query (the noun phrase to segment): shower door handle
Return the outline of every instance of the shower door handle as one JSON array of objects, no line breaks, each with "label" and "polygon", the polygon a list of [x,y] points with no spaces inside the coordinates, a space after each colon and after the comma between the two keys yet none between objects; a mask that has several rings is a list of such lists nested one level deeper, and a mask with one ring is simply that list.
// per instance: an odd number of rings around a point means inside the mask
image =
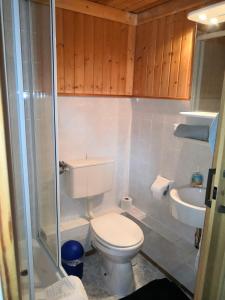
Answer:
[{"label": "shower door handle", "polygon": [[[205,199],[205,205],[209,207],[210,209],[211,207],[211,193],[213,177],[215,175],[216,171],[216,169],[214,168],[210,168],[208,172],[208,176],[207,183]],[[215,190],[216,191],[214,188],[214,193],[212,194],[215,194]],[[213,199],[214,197],[215,195],[213,195]]]}]

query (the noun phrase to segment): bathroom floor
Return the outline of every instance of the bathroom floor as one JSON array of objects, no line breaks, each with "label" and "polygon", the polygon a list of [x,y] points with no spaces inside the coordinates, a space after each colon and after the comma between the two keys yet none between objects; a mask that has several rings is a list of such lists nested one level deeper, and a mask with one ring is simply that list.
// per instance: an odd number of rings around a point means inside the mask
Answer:
[{"label": "bathroom floor", "polygon": [[152,261],[158,266],[167,274],[178,282],[190,292],[192,293],[194,292],[196,276],[195,269],[195,263],[197,252],[198,251],[194,246],[183,239],[175,239],[170,235],[169,237],[167,232],[162,232],[160,233],[155,230],[153,221],[151,228],[128,214],[125,215],[130,218],[140,226],[144,232],[145,240],[142,248],[142,252]]},{"label": "bathroom floor", "polygon": [[[113,300],[117,298],[108,294],[104,287],[104,284],[101,277],[100,270],[99,265],[100,267],[100,258],[97,252],[95,254],[85,257],[84,268],[84,276],[82,281],[83,283],[89,298],[89,300],[96,300],[94,299],[102,300],[100,299],[109,300]],[[148,261],[139,253],[133,261],[133,269],[134,273],[135,283],[137,289],[143,286],[149,282],[155,279],[165,278],[165,275],[162,273],[154,266]]]}]

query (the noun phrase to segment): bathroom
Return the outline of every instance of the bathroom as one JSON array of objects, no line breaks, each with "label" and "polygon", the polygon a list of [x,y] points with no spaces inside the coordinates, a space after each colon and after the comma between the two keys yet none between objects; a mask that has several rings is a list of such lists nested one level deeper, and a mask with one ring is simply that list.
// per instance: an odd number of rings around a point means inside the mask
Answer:
[{"label": "bathroom", "polygon": [[[82,282],[88,299],[120,299],[156,280],[167,279],[189,299],[195,299],[199,251],[206,206],[190,211],[180,211],[171,191],[184,188],[205,193],[209,171],[215,163],[214,146],[196,130],[209,130],[217,119],[217,114],[220,110],[225,64],[224,53],[224,23],[209,25],[197,24],[195,11],[218,1],[161,1],[107,1],[65,0],[53,1],[3,1],[3,29],[5,53],[10,135],[14,189],[16,197],[15,208],[19,281],[22,299],[43,299],[43,290],[67,276],[62,264],[61,247],[66,241],[73,240],[80,242],[85,252],[82,262],[84,266]],[[104,236],[106,230],[111,230],[111,236],[107,233],[107,249],[122,241],[122,248],[130,248],[123,243],[130,237],[126,231],[121,230],[133,226],[138,240],[133,242],[137,247],[126,264],[108,260],[103,275],[101,271],[102,256],[101,243],[93,233],[97,227]],[[109,266],[118,270],[113,273],[114,277],[107,279]],[[196,174],[201,177],[200,184],[192,188]],[[183,123],[193,136],[188,136],[186,131],[178,130]],[[122,282],[112,285],[120,273],[125,275],[119,277]],[[120,227],[121,231],[116,240],[114,235]],[[17,95],[23,100],[16,102]],[[211,55],[215,59],[210,63]],[[13,49],[12,53],[5,49]]]}]

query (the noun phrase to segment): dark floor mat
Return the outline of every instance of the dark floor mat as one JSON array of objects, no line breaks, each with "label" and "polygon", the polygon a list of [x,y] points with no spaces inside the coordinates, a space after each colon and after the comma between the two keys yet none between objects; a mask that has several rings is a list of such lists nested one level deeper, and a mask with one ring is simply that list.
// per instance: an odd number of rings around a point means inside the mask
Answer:
[{"label": "dark floor mat", "polygon": [[143,287],[139,289],[133,293],[120,300],[123,300],[153,300],[189,300],[189,298],[172,282],[171,282],[166,278],[163,279],[155,280],[149,283]]}]

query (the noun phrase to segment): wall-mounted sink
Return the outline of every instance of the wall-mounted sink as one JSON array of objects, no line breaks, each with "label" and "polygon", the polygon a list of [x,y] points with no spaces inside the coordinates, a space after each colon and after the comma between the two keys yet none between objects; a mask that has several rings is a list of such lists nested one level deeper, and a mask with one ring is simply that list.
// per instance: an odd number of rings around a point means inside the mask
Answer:
[{"label": "wall-mounted sink", "polygon": [[170,191],[170,200],[172,216],[178,220],[188,225],[198,228],[202,228],[204,223],[205,211],[206,210],[204,202],[206,189],[205,188],[187,187],[182,187],[178,188],[175,188]]}]

